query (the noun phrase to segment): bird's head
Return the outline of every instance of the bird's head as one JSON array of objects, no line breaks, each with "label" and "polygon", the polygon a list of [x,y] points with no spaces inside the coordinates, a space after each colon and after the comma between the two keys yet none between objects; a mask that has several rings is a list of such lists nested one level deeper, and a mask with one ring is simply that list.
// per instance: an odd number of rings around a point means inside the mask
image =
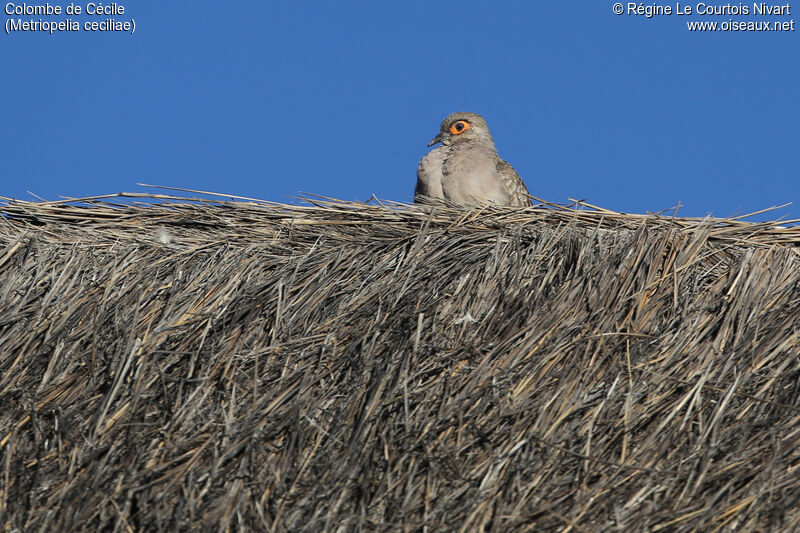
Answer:
[{"label": "bird's head", "polygon": [[438,135],[429,142],[428,146],[432,146],[440,142],[445,145],[454,145],[471,142],[481,142],[489,144],[493,147],[494,143],[489,131],[486,121],[479,115],[475,113],[465,112],[457,112],[446,117],[441,124],[440,131]]}]

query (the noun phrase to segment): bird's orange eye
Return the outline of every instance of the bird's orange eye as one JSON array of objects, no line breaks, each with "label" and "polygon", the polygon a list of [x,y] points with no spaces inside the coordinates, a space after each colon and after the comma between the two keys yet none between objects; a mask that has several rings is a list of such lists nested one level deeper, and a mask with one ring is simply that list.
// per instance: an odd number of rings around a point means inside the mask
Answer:
[{"label": "bird's orange eye", "polygon": [[460,120],[455,122],[450,126],[449,131],[452,135],[458,135],[464,132],[470,128],[470,124],[464,120]]}]

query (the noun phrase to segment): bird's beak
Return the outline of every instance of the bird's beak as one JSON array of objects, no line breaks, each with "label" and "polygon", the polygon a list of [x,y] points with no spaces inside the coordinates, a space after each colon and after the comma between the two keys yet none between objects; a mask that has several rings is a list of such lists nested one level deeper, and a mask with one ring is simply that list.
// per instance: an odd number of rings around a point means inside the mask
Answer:
[{"label": "bird's beak", "polygon": [[444,134],[445,133],[439,133],[438,135],[431,140],[428,144],[429,147],[441,142],[443,142]]}]

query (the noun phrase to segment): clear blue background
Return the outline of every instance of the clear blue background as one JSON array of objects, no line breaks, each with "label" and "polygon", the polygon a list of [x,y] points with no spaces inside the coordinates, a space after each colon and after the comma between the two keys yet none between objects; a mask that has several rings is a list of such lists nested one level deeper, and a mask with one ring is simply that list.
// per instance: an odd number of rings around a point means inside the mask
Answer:
[{"label": "clear blue background", "polygon": [[[126,14],[111,18],[136,20],[136,33],[17,33],[1,36],[3,126],[0,130],[0,195],[32,200],[27,191],[48,199],[142,190],[137,181],[291,202],[302,191],[349,200],[367,200],[370,196],[411,202],[417,164],[446,114],[461,109],[485,115],[502,156],[515,166],[534,195],[557,203],[579,198],[615,210],[644,213],[683,204],[679,214],[729,216],[793,201],[793,205],[767,217],[800,218],[800,194],[798,126],[800,115],[800,32],[688,32],[686,20],[764,20],[755,16],[616,16],[609,0],[558,2],[348,2],[188,1],[139,0],[124,2]],[[81,16],[78,21],[106,18]],[[767,19],[791,20],[795,15]]]}]

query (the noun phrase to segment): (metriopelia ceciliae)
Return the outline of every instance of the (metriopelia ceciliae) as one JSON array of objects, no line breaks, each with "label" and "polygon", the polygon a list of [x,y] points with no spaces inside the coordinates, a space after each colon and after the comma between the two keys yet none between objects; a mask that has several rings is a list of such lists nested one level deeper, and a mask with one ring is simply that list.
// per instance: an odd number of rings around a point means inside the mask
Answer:
[{"label": "(metriopelia ceciliae)", "polygon": [[432,150],[421,159],[417,172],[418,179],[415,190],[415,202],[421,202],[424,198],[445,199],[456,203],[471,204],[491,204],[522,207],[531,205],[526,186],[512,166],[498,156],[494,143],[485,120],[478,113],[458,112],[447,116],[442,123],[439,134],[429,142],[429,146],[439,143],[443,145]]}]

